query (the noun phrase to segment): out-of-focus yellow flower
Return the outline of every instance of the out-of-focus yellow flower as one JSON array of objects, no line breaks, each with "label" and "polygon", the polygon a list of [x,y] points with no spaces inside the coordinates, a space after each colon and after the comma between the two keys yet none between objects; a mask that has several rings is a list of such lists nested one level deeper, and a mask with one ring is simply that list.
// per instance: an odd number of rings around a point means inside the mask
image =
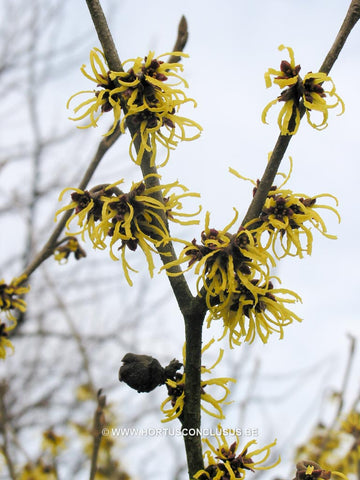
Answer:
[{"label": "out-of-focus yellow flower", "polygon": [[18,480],[57,480],[58,478],[55,469],[52,465],[45,465],[41,459],[35,464],[29,463],[26,464],[19,475]]},{"label": "out-of-focus yellow flower", "polygon": [[82,402],[90,400],[94,400],[96,396],[96,392],[94,392],[93,387],[88,383],[87,383],[79,385],[76,389],[76,394],[75,392],[76,398],[77,400]]},{"label": "out-of-focus yellow flower", "polygon": [[[222,378],[211,378],[207,380],[202,378],[201,383],[201,409],[208,414],[216,418],[222,419],[225,418],[222,410],[222,406],[230,393],[227,383],[237,381],[232,378],[224,377]],[[167,422],[172,420],[181,416],[184,407],[185,395],[184,391],[186,375],[185,373],[176,372],[173,379],[167,379],[166,383],[169,396],[162,402],[161,407],[162,412],[167,416],[161,422]],[[219,364],[223,356],[224,351],[221,348],[218,358],[212,366],[207,368],[204,366],[201,367],[201,375],[211,374],[213,369]],[[202,355],[214,343],[213,339],[202,348]],[[217,387],[224,391],[219,397],[216,393]],[[185,345],[183,351],[183,359],[184,367],[186,362],[185,353]],[[207,392],[215,385],[215,392],[211,394]]]},{"label": "out-of-focus yellow flower", "polygon": [[7,355],[7,350],[5,349],[10,349],[13,354],[14,350],[14,347],[11,341],[9,340],[8,335],[8,330],[9,330],[5,323],[0,323],[0,357],[1,359],[5,359]]},{"label": "out-of-focus yellow flower", "polygon": [[30,288],[29,286],[23,286],[22,283],[26,280],[26,276],[21,276],[12,280],[10,284],[6,284],[4,280],[0,280],[0,311],[4,311],[8,321],[9,319],[14,326],[16,320],[13,314],[13,310],[18,310],[23,313],[26,311],[26,302],[20,297],[29,292]]},{"label": "out-of-focus yellow flower", "polygon": [[[292,48],[280,45],[279,50],[287,50],[290,57],[290,62],[283,60],[280,66],[280,70],[269,68],[265,75],[266,88],[270,87],[273,83],[284,89],[278,97],[267,105],[263,111],[262,116],[262,120],[265,124],[267,115],[270,108],[279,102],[284,102],[278,117],[278,124],[282,135],[292,135],[297,132],[300,122],[300,105],[303,104],[309,124],[314,128],[320,130],[327,126],[328,114],[328,110],[339,106],[341,107],[340,116],[344,111],[344,104],[342,100],[336,92],[335,86],[332,80],[329,76],[322,72],[316,73],[308,72],[302,80],[299,74],[301,66],[295,64],[294,53]],[[310,115],[311,110],[320,112],[322,116],[322,120],[318,123],[312,121]],[[330,90],[325,90],[322,85],[326,82],[331,84]],[[327,96],[334,99],[334,103],[330,104],[325,100]]]},{"label": "out-of-focus yellow flower", "polygon": [[55,457],[59,454],[60,450],[62,450],[66,447],[66,443],[65,438],[66,437],[58,435],[51,429],[49,429],[43,432],[43,439],[42,446],[43,450],[49,450],[51,453],[53,457]]},{"label": "out-of-focus yellow flower", "polygon": [[[311,463],[318,472],[323,468],[327,473],[327,477],[320,478],[330,478],[330,474],[340,476],[345,479],[347,475],[355,478],[358,474],[358,468],[360,460],[360,437],[359,416],[358,412],[352,410],[346,415],[344,419],[338,418],[336,423],[329,428],[322,424],[317,426],[309,439],[297,449],[296,456],[297,460],[303,458],[311,459]],[[302,461],[297,464],[302,465],[301,470],[304,471],[308,461]],[[318,475],[313,478],[318,478]]]},{"label": "out-of-focus yellow flower", "polygon": [[350,434],[360,441],[360,413],[355,410],[351,410],[342,422],[341,425],[341,431],[343,431]]},{"label": "out-of-focus yellow flower", "polygon": [[326,469],[338,467],[337,463],[338,461],[337,456],[335,452],[342,450],[343,437],[339,431],[335,429],[330,430],[322,424],[317,425],[310,437],[301,445],[297,448],[295,458],[299,460],[304,458],[309,459],[322,465]]},{"label": "out-of-focus yellow flower", "polygon": [[54,256],[55,260],[62,264],[67,263],[68,259],[71,254],[74,254],[75,259],[78,260],[82,258],[86,257],[86,253],[84,249],[80,245],[78,241],[75,237],[68,237],[59,242],[56,247],[54,251]]},{"label": "out-of-focus yellow flower", "polygon": [[[205,468],[197,472],[193,477],[199,480],[215,479],[218,480],[227,480],[244,479],[248,471],[264,470],[268,470],[276,466],[280,463],[280,458],[269,466],[263,466],[262,464],[267,461],[271,454],[271,450],[276,444],[276,440],[262,448],[249,451],[257,441],[251,440],[238,452],[240,442],[239,437],[235,435],[236,439],[230,446],[226,438],[225,433],[231,433],[231,431],[223,430],[219,424],[220,435],[216,435],[217,446],[212,445],[208,439],[204,440],[209,449],[204,453],[208,464]],[[258,455],[263,456],[259,459],[255,459]]]}]

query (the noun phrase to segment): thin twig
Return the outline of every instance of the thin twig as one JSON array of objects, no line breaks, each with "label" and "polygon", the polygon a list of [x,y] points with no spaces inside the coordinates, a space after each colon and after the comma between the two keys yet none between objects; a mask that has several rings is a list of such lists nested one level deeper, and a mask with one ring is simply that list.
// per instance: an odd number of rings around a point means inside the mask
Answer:
[{"label": "thin twig", "polygon": [[[178,30],[178,35],[173,50],[173,52],[181,52],[183,51],[188,39],[189,34],[188,31],[188,26],[187,21],[184,15],[183,15],[179,23]],[[168,63],[176,63],[180,61],[181,57],[182,56],[171,55],[169,59],[168,58]]]},{"label": "thin twig", "polygon": [[344,45],[352,29],[360,18],[360,0],[352,0],[352,1],[348,10],[345,18],[341,26],[338,34],[335,40],[333,45],[327,55],[319,71],[328,74],[336,61],[340,52]]},{"label": "thin twig", "polygon": [[[39,253],[35,257],[29,265],[27,266],[22,274],[28,277],[48,258],[52,255],[58,239],[73,211],[66,211],[61,217],[49,238]],[[117,140],[120,137],[121,133],[118,127],[115,132],[111,135],[102,139],[99,145],[96,153],[89,165],[82,179],[79,184],[78,188],[84,190],[88,184],[100,162],[106,153]]]},{"label": "thin twig", "polygon": [[83,367],[87,375],[88,379],[88,384],[95,398],[96,391],[92,377],[90,367],[89,357],[84,344],[84,340],[78,331],[76,327],[72,317],[68,310],[66,304],[60,294],[58,293],[55,285],[45,269],[43,267],[44,276],[48,287],[52,292],[54,296],[59,308],[63,313],[73,339],[77,345],[82,361]]},{"label": "thin twig", "polygon": [[356,345],[356,339],[352,335],[348,334],[348,336],[350,343],[349,348],[348,359],[343,378],[343,380],[340,392],[339,401],[338,407],[335,415],[333,425],[335,425],[335,423],[339,418],[342,412],[344,404],[344,400],[349,381],[350,377],[351,369],[353,364]]},{"label": "thin twig", "polygon": [[349,334],[348,336],[350,341],[348,359],[344,374],[343,379],[342,385],[339,394],[339,400],[338,407],[336,411],[333,419],[331,423],[327,429],[327,433],[323,438],[321,443],[319,446],[319,459],[321,454],[321,453],[326,451],[329,443],[332,439],[332,435],[343,409],[345,395],[347,388],[350,376],[350,374],[354,358],[356,343],[356,338]]},{"label": "thin twig", "polygon": [[11,457],[9,451],[9,446],[7,428],[8,419],[7,416],[7,410],[6,406],[5,397],[7,390],[7,386],[5,382],[0,383],[0,432],[3,438],[3,443],[0,447],[7,466],[10,477],[12,480],[16,480],[16,474],[14,465]]},{"label": "thin twig", "polygon": [[242,225],[246,225],[250,221],[260,216],[260,214],[270,189],[273,184],[274,180],[283,157],[290,142],[292,136],[288,135],[279,135],[278,139],[257,189],[252,201],[242,222]]},{"label": "thin twig", "polygon": [[[273,184],[275,177],[283,157],[292,137],[291,135],[280,135],[271,156],[259,185],[242,223],[243,226],[250,221],[257,218],[260,214],[270,189]],[[333,45],[320,68],[320,72],[328,73],[334,64],[340,52],[343,47],[348,36],[360,17],[360,0],[353,0],[350,5],[348,11]],[[300,121],[305,111],[302,108]]]}]

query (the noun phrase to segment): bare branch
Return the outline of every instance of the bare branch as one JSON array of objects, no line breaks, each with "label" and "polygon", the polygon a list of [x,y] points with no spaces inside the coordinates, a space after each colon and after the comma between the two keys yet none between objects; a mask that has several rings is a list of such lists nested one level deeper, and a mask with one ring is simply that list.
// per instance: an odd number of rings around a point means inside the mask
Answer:
[{"label": "bare branch", "polygon": [[[279,135],[278,139],[259,185],[242,223],[243,226],[252,220],[257,218],[260,214],[270,189],[273,184],[275,177],[283,157],[292,137],[291,135]],[[332,67],[345,43],[348,36],[360,17],[360,0],[353,0],[349,8],[343,23],[334,43],[320,68],[320,71],[328,73]],[[300,108],[300,120],[305,112],[304,108]]]},{"label": "bare branch", "polygon": [[12,480],[16,480],[16,474],[15,469],[11,455],[9,449],[7,426],[9,420],[6,406],[5,397],[7,390],[7,386],[5,382],[0,383],[0,432],[3,438],[3,443],[0,447],[7,466],[10,477]]},{"label": "bare branch", "polygon": [[105,424],[104,408],[106,403],[106,398],[99,389],[97,398],[98,404],[95,412],[93,424],[93,435],[94,439],[93,444],[93,448],[91,462],[91,468],[89,480],[94,480],[96,475],[97,467],[97,460],[101,442],[103,434],[102,431]]}]

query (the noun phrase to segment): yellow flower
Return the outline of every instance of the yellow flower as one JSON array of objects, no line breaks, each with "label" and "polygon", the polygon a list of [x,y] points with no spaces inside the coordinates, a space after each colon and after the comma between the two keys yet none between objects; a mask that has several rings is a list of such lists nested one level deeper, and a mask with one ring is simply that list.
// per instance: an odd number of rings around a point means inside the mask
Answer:
[{"label": "yellow flower", "polygon": [[76,260],[86,257],[86,253],[79,244],[78,240],[74,237],[68,237],[59,242],[58,242],[57,246],[54,251],[54,256],[55,260],[62,264],[67,263],[69,257],[72,252],[74,255]]},{"label": "yellow flower", "polygon": [[27,276],[21,276],[12,280],[10,284],[6,284],[3,279],[0,282],[0,311],[4,311],[8,320],[12,323],[12,326],[7,329],[12,329],[15,325],[16,319],[13,314],[13,310],[18,310],[22,313],[26,311],[26,303],[23,299],[19,297],[29,292],[30,288],[29,286],[22,286],[22,284],[25,280]]},{"label": "yellow flower", "polygon": [[[140,165],[145,151],[151,152],[151,165],[155,165],[156,147],[157,143],[165,147],[167,154],[162,166],[168,161],[170,151],[176,147],[179,140],[193,140],[199,137],[202,129],[199,124],[189,119],[176,115],[181,105],[192,102],[196,108],[195,100],[188,98],[182,90],[176,87],[181,84],[188,88],[187,82],[176,72],[184,70],[180,63],[167,63],[159,59],[166,55],[175,55],[180,52],[167,53],[155,58],[153,52],[149,52],[148,56],[143,59],[139,57],[125,61],[123,66],[130,62],[132,65],[127,72],[119,72],[109,71],[103,53],[96,48],[90,52],[90,62],[94,76],[87,74],[84,64],[81,70],[86,77],[97,84],[103,90],[95,91],[82,91],[77,93],[70,98],[67,105],[69,107],[72,100],[79,95],[92,93],[92,97],[82,102],[74,109],[75,113],[82,112],[71,120],[82,120],[89,116],[90,123],[80,128],[86,128],[97,125],[98,120],[104,112],[113,111],[114,119],[112,129],[105,135],[110,135],[115,129],[120,120],[121,132],[125,133],[125,122],[130,122],[137,130],[130,144],[130,156],[136,163]],[[133,147],[139,139],[140,146],[137,154],[133,155]],[[185,133],[188,128],[194,129],[194,134],[189,136]],[[175,79],[174,83],[165,83],[170,79]],[[182,57],[187,56],[181,52]]]},{"label": "yellow flower", "polygon": [[[329,76],[322,72],[316,73],[309,72],[304,76],[303,85],[304,92],[303,93],[303,99],[308,123],[315,129],[320,130],[327,127],[328,114],[328,110],[340,106],[341,108],[339,115],[343,114],[345,110],[345,106],[343,100],[338,96],[333,80]],[[322,115],[322,121],[318,123],[312,122],[310,116],[310,111],[319,111]],[[334,97],[334,103],[330,104],[325,101],[326,96]],[[329,90],[325,90],[322,86],[324,82],[329,82],[331,86]]]},{"label": "yellow flower", "polygon": [[77,128],[82,128],[97,127],[97,122],[104,112],[113,111],[114,118],[112,127],[106,135],[110,135],[115,129],[121,117],[122,110],[121,101],[121,93],[126,90],[126,87],[119,85],[115,80],[110,78],[110,74],[103,52],[95,47],[90,53],[90,60],[93,76],[86,72],[86,65],[81,66],[81,71],[85,77],[94,82],[103,89],[97,91],[89,90],[81,91],[71,96],[67,103],[67,108],[70,108],[71,101],[76,97],[84,94],[89,95],[90,93],[91,97],[83,101],[74,108],[74,113],[79,115],[74,117],[70,117],[70,120],[79,121],[89,117],[89,124]]},{"label": "yellow flower", "polygon": [[[229,230],[235,223],[238,217],[238,213],[235,209],[235,215],[233,219],[222,231],[209,227],[210,216],[207,211],[205,222],[205,228],[201,235],[201,245],[197,244],[195,238],[191,243],[187,243],[177,260],[167,264],[166,269],[189,261],[188,267],[185,271],[189,270],[195,264],[195,274],[200,275],[197,284],[198,291],[200,295],[200,286],[204,286],[206,293],[206,305],[211,310],[217,310],[217,305],[223,305],[229,303],[230,295],[238,291],[239,282],[252,291],[255,296],[263,291],[253,280],[258,276],[258,280],[266,284],[268,280],[269,272],[268,261],[274,266],[274,261],[269,253],[256,243],[256,239],[250,231],[240,227],[236,234],[230,234]],[[175,274],[168,272],[170,276]]]},{"label": "yellow flower", "polygon": [[111,197],[117,194],[122,194],[122,191],[117,188],[117,185],[123,181],[122,180],[114,184],[103,184],[93,187],[90,191],[69,187],[63,189],[59,196],[59,201],[61,201],[66,193],[72,190],[71,199],[71,203],[61,208],[56,212],[55,221],[57,220],[58,215],[67,210],[74,210],[74,212],[67,221],[66,228],[70,230],[70,226],[74,219],[77,219],[77,225],[82,228],[73,234],[76,235],[80,234],[83,241],[85,240],[85,233],[87,233],[90,239],[93,240],[95,233],[95,228],[96,224],[101,218],[103,203],[102,197],[106,196]]},{"label": "yellow flower", "polygon": [[[344,436],[343,440],[344,448],[338,452],[337,451],[335,468],[342,471],[345,474],[351,474],[355,476],[358,476],[358,471],[360,459],[360,414],[356,410],[352,410],[346,415],[345,419],[340,422],[339,435]],[[328,457],[332,459],[334,455],[331,451],[327,451]]]},{"label": "yellow flower", "polygon": [[[300,66],[295,64],[294,53],[291,48],[280,45],[279,50],[287,50],[290,57],[290,63],[285,60],[281,62],[280,70],[269,68],[265,75],[266,88],[270,87],[273,83],[278,85],[281,89],[285,88],[277,98],[269,103],[262,112],[262,122],[267,124],[266,120],[267,114],[271,107],[279,102],[284,102],[278,117],[278,124],[282,135],[292,135],[297,132],[300,122],[300,115],[301,103],[305,109],[308,122],[314,128],[320,130],[327,126],[328,114],[328,110],[335,107],[340,106],[341,108],[340,116],[344,111],[344,104],[342,100],[336,92],[335,86],[331,78],[324,73],[307,73],[303,79],[299,76]],[[322,115],[322,120],[318,123],[313,122],[310,117],[311,110],[319,111]],[[330,90],[326,90],[322,87],[324,82],[329,82],[331,86]],[[334,98],[334,103],[330,104],[324,99],[327,97]],[[276,77],[271,80],[271,76]]]},{"label": "yellow flower", "polygon": [[[241,449],[240,453],[236,453],[239,447],[239,437],[235,435],[236,439],[230,446],[224,434],[228,432],[222,429],[219,424],[220,435],[216,435],[217,446],[213,446],[208,439],[203,440],[209,448],[205,453],[208,465],[203,469],[197,472],[194,476],[195,479],[202,480],[212,479],[217,480],[234,480],[238,478],[243,479],[246,475],[247,471],[266,470],[270,469],[276,466],[280,463],[280,457],[273,464],[266,466],[261,465],[270,457],[272,448],[276,445],[276,440],[264,447],[250,451],[248,451],[253,445],[257,443],[255,439],[250,441]],[[262,455],[262,458],[255,460],[258,455]]]},{"label": "yellow flower", "polygon": [[[166,220],[175,221],[184,224],[197,224],[197,220],[188,221],[175,218],[181,216],[188,217],[195,216],[198,212],[189,214],[176,211],[182,208],[180,200],[185,197],[198,197],[196,193],[188,192],[186,188],[178,182],[146,188],[144,181],[133,183],[129,193],[122,192],[117,186],[124,181],[121,180],[113,184],[105,184],[97,186],[89,191],[67,188],[60,193],[60,201],[67,190],[75,190],[71,195],[72,202],[58,211],[55,216],[66,210],[76,209],[66,224],[68,230],[73,220],[77,219],[77,223],[82,228],[75,234],[81,234],[83,241],[86,232],[95,248],[104,249],[109,246],[111,259],[120,260],[113,249],[121,250],[121,258],[124,271],[128,283],[132,285],[128,270],[136,271],[128,264],[125,255],[126,247],[134,252],[139,246],[143,251],[147,260],[150,274],[152,277],[155,267],[152,254],[157,254],[157,248],[167,243],[170,239]],[[162,201],[153,197],[153,194],[168,195]],[[171,192],[173,188],[180,188],[182,192],[180,195]],[[150,177],[162,178],[156,174],[150,174],[146,179]]]},{"label": "yellow flower", "polygon": [[56,435],[52,429],[50,429],[43,432],[43,441],[42,446],[43,450],[49,450],[54,458],[55,457],[59,454],[59,451],[64,449],[66,444],[65,443],[65,437],[63,436]]},{"label": "yellow flower", "polygon": [[[264,247],[266,249],[271,245],[275,256],[279,259],[287,255],[303,257],[303,252],[310,255],[312,251],[313,234],[310,227],[306,225],[307,223],[311,225],[323,235],[328,238],[333,239],[338,238],[334,235],[328,234],[324,221],[316,209],[327,209],[333,211],[337,216],[340,222],[340,217],[337,211],[333,206],[318,204],[317,199],[326,197],[334,199],[337,205],[337,199],[333,195],[327,194],[321,194],[310,197],[303,194],[296,194],[289,190],[284,190],[278,189],[270,192],[266,200],[260,216],[261,222],[261,226],[256,230],[261,234],[266,232],[270,235]],[[280,255],[276,249],[279,240],[281,250]],[[306,246],[302,246],[302,238],[306,238]]]},{"label": "yellow flower", "polygon": [[[111,76],[123,85],[128,84],[128,88],[123,95],[126,102],[127,113],[121,123],[121,128],[124,132],[125,121],[130,122],[138,131],[133,138],[130,147],[130,155],[134,162],[140,165],[145,151],[151,152],[150,164],[154,166],[157,147],[157,143],[165,147],[167,154],[162,166],[166,164],[170,153],[177,145],[178,141],[190,141],[199,138],[202,128],[197,122],[177,115],[181,105],[190,102],[196,107],[195,99],[188,98],[178,86],[182,84],[187,88],[188,84],[177,72],[183,70],[183,66],[179,63],[171,63],[163,62],[160,58],[169,55],[176,55],[180,52],[165,53],[155,58],[155,53],[151,51],[144,59],[140,57],[126,61],[124,65],[129,62],[133,62],[132,67],[126,72],[112,72]],[[139,137],[140,141],[140,147],[137,153],[133,155],[133,148]],[[194,129],[193,135],[187,136],[186,129]],[[181,53],[182,58],[188,56]],[[168,80],[175,80],[169,84]]]},{"label": "yellow flower", "polygon": [[270,278],[277,278],[275,277],[269,277],[267,284],[262,285],[256,280],[253,281],[257,288],[257,294],[246,288],[243,284],[239,283],[236,290],[229,295],[227,301],[212,309],[207,319],[208,328],[213,320],[223,319],[224,331],[221,339],[229,333],[229,343],[231,349],[234,345],[239,345],[243,342],[252,343],[258,335],[263,343],[267,343],[269,336],[273,333],[278,333],[280,340],[284,336],[284,328],[290,324],[295,320],[301,322],[300,318],[285,306],[286,303],[294,303],[302,299],[293,291],[281,288],[274,288]]},{"label": "yellow flower", "polygon": [[95,393],[93,388],[90,383],[80,384],[76,389],[76,394],[75,392],[76,400],[80,402],[91,400],[94,400],[95,396]]},{"label": "yellow flower", "polygon": [[[330,194],[320,194],[310,197],[302,193],[294,193],[289,189],[283,188],[289,179],[292,171],[293,162],[290,156],[290,167],[288,175],[277,173],[285,179],[280,186],[272,186],[269,192],[259,217],[248,223],[246,227],[258,235],[258,239],[265,251],[271,247],[276,258],[280,259],[287,255],[303,258],[303,252],[309,255],[312,253],[313,236],[311,228],[312,226],[324,236],[331,239],[336,239],[337,237],[328,233],[325,223],[318,211],[322,209],[332,211],[337,217],[340,223],[340,216],[336,209],[330,205],[316,203],[321,198],[330,198],[334,200],[337,207],[338,203],[337,198]],[[254,195],[258,186],[255,181],[242,177],[236,170],[230,169],[231,173],[240,178],[248,180],[255,186]]]},{"label": "yellow flower", "polygon": [[[202,233],[200,245],[194,240],[186,245],[176,261],[168,263],[164,268],[168,269],[189,261],[187,271],[195,265],[195,274],[199,275],[197,283],[198,294],[202,296],[202,289],[205,290],[205,300],[210,313],[207,320],[208,327],[214,319],[222,319],[224,324],[224,336],[229,332],[229,340],[231,349],[235,345],[240,345],[243,341],[252,343],[257,335],[266,344],[271,333],[277,332],[283,339],[284,327],[295,321],[302,321],[299,317],[286,307],[286,303],[294,303],[301,300],[299,296],[290,290],[280,288],[274,289],[269,272],[269,264],[274,267],[275,263],[272,257],[267,251],[268,245],[264,248],[261,244],[262,224],[258,219],[254,220],[256,228],[251,221],[245,228],[241,226],[235,234],[230,234],[229,229],[237,222],[238,214],[235,209],[235,218],[222,231],[209,227],[209,212],[206,216],[205,228]],[[169,276],[179,275],[168,271]],[[233,170],[236,175],[241,176]]]},{"label": "yellow flower", "polygon": [[310,438],[304,444],[297,448],[296,455],[296,459],[304,458],[308,458],[321,464],[323,467],[328,469],[331,462],[333,467],[337,461],[337,455],[334,454],[335,451],[343,450],[342,445],[343,437],[337,429],[329,429],[322,424],[318,424]]},{"label": "yellow flower", "polygon": [[[280,51],[287,49],[290,57],[290,63],[285,60],[281,61],[280,70],[277,70],[270,68],[268,70],[264,75],[266,86],[268,89],[272,84],[272,82],[278,85],[282,89],[294,85],[298,82],[298,75],[301,67],[295,64],[295,61],[293,49],[289,47],[285,47],[284,45],[280,45],[279,48]],[[276,76],[272,81],[271,76]]]},{"label": "yellow flower", "polygon": [[5,359],[7,354],[6,348],[7,350],[7,348],[14,352],[14,347],[12,343],[8,338],[8,330],[10,330],[6,327],[5,323],[0,323],[0,357],[1,359]]},{"label": "yellow flower", "polygon": [[[224,377],[222,378],[212,378],[207,380],[201,379],[201,409],[208,414],[216,418],[222,419],[225,418],[222,410],[222,406],[230,393],[227,383],[237,381],[232,378]],[[167,422],[175,419],[181,416],[183,409],[185,400],[185,394],[184,390],[186,377],[185,373],[176,372],[173,378],[167,379],[166,383],[169,395],[162,403],[160,408],[166,416],[161,422]],[[219,364],[222,359],[224,351],[221,348],[218,358],[212,366],[207,368],[204,366],[201,367],[201,375],[211,374],[213,369]],[[216,387],[215,393],[210,394],[205,391],[211,386],[216,386],[223,390],[222,395],[216,397]],[[214,343],[213,339],[202,348],[202,354]],[[185,344],[183,350],[183,363],[186,364],[185,351]]]},{"label": "yellow flower", "polygon": [[[202,209],[201,205],[199,206],[197,211],[192,213],[187,213],[183,211],[183,207],[182,202],[183,199],[192,197],[195,198],[199,198],[201,194],[193,192],[189,192],[187,188],[183,185],[177,181],[172,183],[165,186],[164,187],[162,192],[166,211],[166,218],[172,222],[180,224],[185,226],[190,225],[199,225],[199,219],[187,220],[185,218],[195,217],[200,213]],[[174,188],[179,188],[182,193],[170,192]]]},{"label": "yellow flower", "polygon": [[[360,460],[360,414],[355,410],[351,410],[342,418],[337,418],[337,422],[329,428],[321,424],[317,426],[310,438],[302,445],[298,448],[296,458],[309,458],[313,462],[303,461],[298,463],[297,468],[301,465],[301,469],[303,472],[309,463],[315,467],[313,473],[317,472],[317,474],[312,476],[314,480],[319,477],[319,472],[324,468],[327,476],[320,475],[320,478],[330,478],[330,474],[340,476],[345,479],[347,474],[355,478],[358,474],[358,468]],[[299,480],[304,480],[300,477]]]},{"label": "yellow flower", "polygon": [[354,410],[351,410],[341,424],[341,430],[352,435],[357,439],[360,441],[360,413]]},{"label": "yellow flower", "polygon": [[20,480],[56,480],[58,477],[55,470],[53,466],[44,464],[40,458],[35,464],[27,463],[22,470],[18,478]]}]

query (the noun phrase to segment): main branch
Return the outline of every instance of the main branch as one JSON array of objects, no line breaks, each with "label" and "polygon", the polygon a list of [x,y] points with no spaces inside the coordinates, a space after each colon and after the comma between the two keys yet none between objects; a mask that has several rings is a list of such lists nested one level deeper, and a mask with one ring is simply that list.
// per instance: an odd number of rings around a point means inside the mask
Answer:
[{"label": "main branch", "polygon": [[[177,277],[169,276],[169,281],[185,321],[186,353],[187,359],[185,369],[186,378],[185,391],[186,399],[183,412],[183,432],[197,432],[200,427],[200,394],[201,378],[200,373],[201,361],[202,326],[206,310],[202,302],[193,297],[180,267],[172,267],[171,272],[177,272]],[[104,15],[99,0],[86,0],[106,59],[110,70],[117,71],[124,71]],[[184,436],[189,474],[193,475],[203,467],[201,437],[196,434]],[[151,152],[145,151],[141,160],[141,169],[147,188],[160,185],[155,166],[151,166]],[[176,260],[177,258],[172,242],[157,248],[164,265]],[[132,122],[127,122],[127,126],[134,141],[134,146],[138,153],[140,146],[140,137],[138,129]],[[178,35],[179,46],[187,37],[187,26],[183,18],[180,23]],[[157,191],[151,195],[159,201],[164,202],[161,191]],[[158,212],[165,225],[169,225],[164,212]],[[126,105],[121,106],[126,114]]]}]

